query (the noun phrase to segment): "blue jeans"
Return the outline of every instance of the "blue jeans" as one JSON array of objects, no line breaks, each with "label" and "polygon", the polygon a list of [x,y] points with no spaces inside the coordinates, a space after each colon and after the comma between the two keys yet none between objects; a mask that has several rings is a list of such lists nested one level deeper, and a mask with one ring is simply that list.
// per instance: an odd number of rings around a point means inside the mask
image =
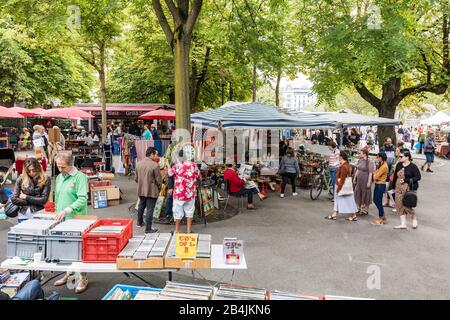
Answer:
[{"label": "blue jeans", "polygon": [[335,167],[330,167],[329,172],[330,170],[330,177],[331,185],[333,189],[334,192],[335,186],[336,176],[337,168]]},{"label": "blue jeans", "polygon": [[172,194],[168,194],[166,197],[166,201],[165,214],[166,218],[172,218],[173,216],[173,210],[172,212],[173,204],[173,196]]},{"label": "blue jeans", "polygon": [[13,300],[40,300],[44,299],[44,293],[38,280],[32,280],[25,285],[12,299]]},{"label": "blue jeans", "polygon": [[373,201],[375,204],[379,212],[379,216],[380,218],[384,217],[383,197],[383,196],[386,191],[386,184],[375,184],[374,194]]},{"label": "blue jeans", "polygon": [[144,210],[147,209],[146,218],[146,227],[145,231],[147,232],[151,231],[152,227],[153,215],[154,208],[156,204],[157,198],[153,198],[140,196],[140,200],[138,208],[138,223],[140,226],[143,222],[143,218]]}]

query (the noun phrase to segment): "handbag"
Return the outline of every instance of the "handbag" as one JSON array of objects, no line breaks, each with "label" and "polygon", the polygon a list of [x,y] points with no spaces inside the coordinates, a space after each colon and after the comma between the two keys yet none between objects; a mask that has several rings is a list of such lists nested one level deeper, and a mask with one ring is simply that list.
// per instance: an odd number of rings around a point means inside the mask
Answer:
[{"label": "handbag", "polygon": [[413,182],[410,178],[409,189],[405,194],[402,201],[403,206],[410,208],[415,208],[417,205],[418,199],[416,191],[412,188]]},{"label": "handbag", "polygon": [[167,185],[163,184],[161,189],[160,194],[156,202],[153,213],[153,218],[157,219],[159,218],[166,198],[166,186]]},{"label": "handbag", "polygon": [[20,209],[18,206],[12,203],[11,198],[6,202],[4,209],[5,213],[5,215],[8,217],[12,218],[17,217]]},{"label": "handbag", "polygon": [[346,177],[343,186],[340,191],[339,190],[338,196],[343,196],[352,195],[354,194],[353,187],[353,179],[350,174],[350,176]]}]

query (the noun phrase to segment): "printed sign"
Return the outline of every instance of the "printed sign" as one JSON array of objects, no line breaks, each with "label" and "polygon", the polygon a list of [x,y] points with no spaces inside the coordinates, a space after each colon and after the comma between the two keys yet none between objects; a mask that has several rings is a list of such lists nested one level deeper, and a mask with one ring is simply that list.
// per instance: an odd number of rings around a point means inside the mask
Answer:
[{"label": "printed sign", "polygon": [[240,264],[243,254],[243,240],[239,240],[235,238],[224,238],[223,243],[223,258],[225,262],[225,264],[229,264],[236,265]]},{"label": "printed sign", "polygon": [[178,258],[187,259],[195,258],[197,253],[197,246],[198,234],[176,234],[176,255]]}]

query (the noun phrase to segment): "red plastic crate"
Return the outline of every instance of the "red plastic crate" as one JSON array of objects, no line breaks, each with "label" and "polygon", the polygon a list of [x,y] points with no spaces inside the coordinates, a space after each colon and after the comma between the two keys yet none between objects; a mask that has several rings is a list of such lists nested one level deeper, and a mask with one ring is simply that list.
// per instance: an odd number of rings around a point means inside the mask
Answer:
[{"label": "red plastic crate", "polygon": [[[110,263],[115,262],[118,255],[127,244],[130,238],[132,238],[133,232],[133,220],[129,219],[100,219],[85,232],[82,237],[82,250],[83,262],[102,263]],[[127,226],[120,234],[88,234],[90,231],[99,226]]]}]

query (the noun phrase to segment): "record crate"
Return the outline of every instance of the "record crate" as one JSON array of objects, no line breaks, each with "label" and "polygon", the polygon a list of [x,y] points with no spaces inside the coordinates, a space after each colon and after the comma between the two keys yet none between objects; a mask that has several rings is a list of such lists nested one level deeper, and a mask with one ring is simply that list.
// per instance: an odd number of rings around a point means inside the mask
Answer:
[{"label": "record crate", "polygon": [[[100,263],[115,263],[118,255],[121,251],[128,243],[129,239],[131,239],[133,235],[133,220],[129,219],[100,219],[83,234],[83,262]],[[99,227],[125,227],[119,234],[107,233],[101,233],[93,234],[92,231]]]}]

